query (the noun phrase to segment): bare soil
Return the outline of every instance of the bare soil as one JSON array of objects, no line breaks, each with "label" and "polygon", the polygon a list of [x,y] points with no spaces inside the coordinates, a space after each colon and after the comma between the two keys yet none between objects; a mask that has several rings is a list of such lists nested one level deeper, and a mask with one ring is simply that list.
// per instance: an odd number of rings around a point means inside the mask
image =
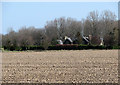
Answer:
[{"label": "bare soil", "polygon": [[118,83],[118,50],[68,50],[63,50],[59,51],[51,51],[31,52],[3,52],[2,55],[2,82],[5,83]]}]

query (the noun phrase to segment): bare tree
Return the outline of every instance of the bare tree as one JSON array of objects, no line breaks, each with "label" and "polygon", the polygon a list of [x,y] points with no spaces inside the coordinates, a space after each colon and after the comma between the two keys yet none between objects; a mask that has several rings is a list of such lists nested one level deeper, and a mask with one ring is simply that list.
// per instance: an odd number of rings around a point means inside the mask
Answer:
[{"label": "bare tree", "polygon": [[57,19],[52,20],[47,22],[44,28],[42,28],[38,29],[34,27],[30,27],[26,28],[27,27],[23,27],[17,32],[16,32],[10,28],[10,30],[7,35],[2,35],[2,45],[5,46],[24,46],[35,45],[39,46],[41,45],[45,47],[46,49],[49,45],[53,45],[57,44],[57,39],[61,39],[63,40],[66,35],[72,39],[76,39],[77,38],[79,42],[79,44],[81,44],[83,35],[86,36],[92,35],[91,45],[92,44],[99,45],[101,36],[103,39],[104,37],[104,41],[106,45],[116,45],[120,40],[118,42],[118,35],[120,34],[118,28],[118,22],[116,19],[116,15],[112,12],[108,10],[106,10],[99,14],[98,11],[93,11],[89,13],[86,19],[82,19],[81,21],[76,21],[78,20],[69,17],[69,18],[62,17]]},{"label": "bare tree", "polygon": [[92,11],[94,12],[90,12],[87,18],[88,22],[87,20],[88,24],[90,24],[89,29],[91,30],[90,34],[91,33],[90,35],[94,36],[98,36],[99,34],[99,26],[98,28],[99,20],[99,16],[98,11]]}]

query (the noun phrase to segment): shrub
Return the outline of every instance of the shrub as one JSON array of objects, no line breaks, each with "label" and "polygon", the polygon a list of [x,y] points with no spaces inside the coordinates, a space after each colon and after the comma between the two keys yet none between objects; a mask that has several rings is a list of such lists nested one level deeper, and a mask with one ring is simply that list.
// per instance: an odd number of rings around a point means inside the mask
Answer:
[{"label": "shrub", "polygon": [[36,46],[32,45],[34,46],[27,46],[27,50],[45,50],[43,46]]},{"label": "shrub", "polygon": [[73,44],[69,45],[71,44],[58,45],[60,44],[56,45],[53,45],[48,47],[48,50],[77,50],[78,49],[78,45]]},{"label": "shrub", "polygon": [[13,50],[18,51],[33,50],[44,50],[44,47],[42,46],[8,46],[10,47],[7,46],[2,47],[6,50],[15,51]]},{"label": "shrub", "polygon": [[113,49],[113,47],[111,46],[105,46],[91,45],[79,45],[71,44],[67,44],[65,45],[52,45],[48,47],[48,50],[81,50],[94,49]]},{"label": "shrub", "polygon": [[[120,49],[120,46],[105,46],[91,45],[83,45],[79,44],[81,45],[73,44],[66,44],[62,45],[56,44],[58,45],[52,45],[47,48],[47,50],[81,50],[94,49]],[[15,51],[13,50],[19,51],[32,50],[44,50],[46,49],[42,46],[37,46],[34,45],[30,46],[4,46],[2,47],[6,50]]]}]

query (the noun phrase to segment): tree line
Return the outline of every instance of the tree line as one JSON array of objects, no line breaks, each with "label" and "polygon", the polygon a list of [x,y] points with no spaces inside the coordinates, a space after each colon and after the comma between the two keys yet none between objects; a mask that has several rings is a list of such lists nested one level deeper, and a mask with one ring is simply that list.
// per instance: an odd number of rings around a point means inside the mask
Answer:
[{"label": "tree line", "polygon": [[[82,36],[87,36],[92,35],[91,45],[98,45],[98,42],[100,42],[100,38],[103,38],[104,40],[104,45],[110,46],[111,45],[116,45],[120,44],[120,43],[118,40],[118,30],[119,32],[118,25],[118,21],[116,15],[112,12],[108,10],[106,10],[99,14],[98,11],[94,11],[90,12],[86,18],[79,21],[75,19],[69,17],[69,18],[62,17],[57,19],[55,19],[51,21],[47,21],[46,26],[45,24],[44,28],[38,29],[34,27],[30,27],[26,28],[27,27],[23,27],[17,32],[16,32],[13,30],[12,30],[8,33],[4,35],[2,35],[2,46],[30,46],[28,45],[42,46],[45,48],[46,48],[50,45],[55,45],[57,44],[57,40],[59,39],[63,40],[65,36],[67,36],[71,38],[71,39],[78,38]],[[78,43],[81,44],[81,42]]]}]

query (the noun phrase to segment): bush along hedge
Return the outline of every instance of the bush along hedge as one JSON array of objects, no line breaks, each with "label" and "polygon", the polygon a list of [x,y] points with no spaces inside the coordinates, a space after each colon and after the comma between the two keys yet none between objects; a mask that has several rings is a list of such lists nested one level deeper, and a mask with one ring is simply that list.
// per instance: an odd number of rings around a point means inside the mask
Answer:
[{"label": "bush along hedge", "polygon": [[20,51],[33,50],[45,50],[43,46],[4,46],[2,47],[6,50],[15,51]]},{"label": "bush along hedge", "polygon": [[79,50],[84,49],[106,49],[106,47],[105,46],[101,46],[89,45],[79,45],[78,48]]},{"label": "bush along hedge", "polygon": [[27,50],[45,50],[43,46],[28,46]]},{"label": "bush along hedge", "polygon": [[[84,45],[70,44],[66,44],[64,45],[52,45],[47,48],[47,50],[81,50],[94,49],[101,49],[99,50],[104,49],[120,49],[120,46],[103,46],[89,45]],[[3,46],[4,50],[16,51],[20,51],[33,50],[44,50],[46,49],[42,46],[38,46],[32,45],[34,46]]]},{"label": "bush along hedge", "polygon": [[47,50],[74,50],[78,49],[78,45],[72,44],[74,45],[66,44],[64,45],[55,45],[49,46]]},{"label": "bush along hedge", "polygon": [[72,44],[74,45],[53,45],[48,47],[48,50],[81,50],[94,49],[101,49],[99,50],[106,49],[120,49],[120,47],[119,46],[113,47],[115,46],[103,46],[89,45],[76,45]]}]

